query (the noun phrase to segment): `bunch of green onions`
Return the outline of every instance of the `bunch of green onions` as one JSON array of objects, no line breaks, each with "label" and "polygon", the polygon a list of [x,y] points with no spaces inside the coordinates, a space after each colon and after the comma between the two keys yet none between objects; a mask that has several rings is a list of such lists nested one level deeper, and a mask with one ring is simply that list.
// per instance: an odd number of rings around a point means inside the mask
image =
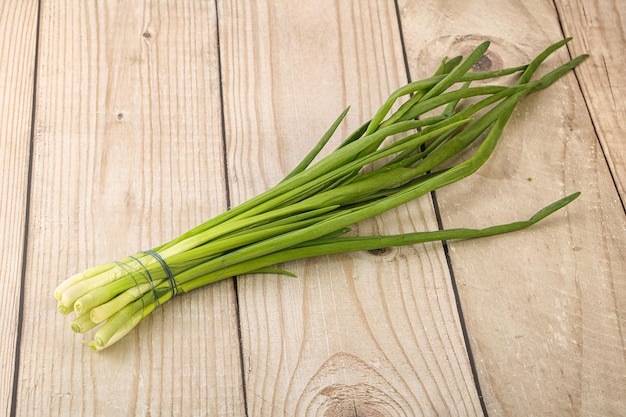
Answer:
[{"label": "bunch of green onions", "polygon": [[[573,201],[579,193],[572,194],[542,209],[528,220],[481,229],[457,229],[421,232],[390,236],[344,236],[353,224],[380,214],[470,175],[482,166],[492,153],[513,110],[524,96],[549,86],[584,60],[587,56],[580,56],[535,80],[530,79],[547,57],[570,40],[566,39],[550,46],[527,65],[495,71],[473,72],[472,68],[487,51],[489,42],[481,44],[465,58],[443,59],[435,74],[428,78],[411,83],[395,91],[371,119],[350,135],[326,157],[317,157],[348,112],[343,112],[304,160],[283,180],[272,188],[240,205],[213,218],[165,244],[120,260],[91,268],[69,277],[54,290],[59,312],[76,314],[70,326],[75,332],[84,333],[97,327],[93,340],[88,343],[95,351],[107,348],[119,340],[157,307],[175,296],[230,277],[250,273],[290,273],[271,266],[291,260],[350,251],[371,250],[430,241],[473,238],[520,230],[533,224]],[[499,78],[519,74],[515,85],[489,85],[471,86],[473,81]],[[460,162],[452,159],[474,142],[473,153]]]}]

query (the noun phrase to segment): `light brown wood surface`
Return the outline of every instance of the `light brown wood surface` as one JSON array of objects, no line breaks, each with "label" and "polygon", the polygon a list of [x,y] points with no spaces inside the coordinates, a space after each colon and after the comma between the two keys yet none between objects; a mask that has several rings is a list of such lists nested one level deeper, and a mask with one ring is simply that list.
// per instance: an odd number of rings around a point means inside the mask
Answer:
[{"label": "light brown wood surface", "polygon": [[[83,2],[45,0],[0,4],[0,83],[1,243],[0,319],[4,336],[0,345],[0,416],[328,416],[620,416],[626,413],[626,219],[624,211],[625,152],[623,86],[624,9],[618,0],[606,6],[594,0],[456,2],[443,0],[312,1],[263,0]],[[576,190],[583,196],[566,209],[527,231],[480,240],[427,244],[375,253],[364,252],[284,264],[299,278],[271,275],[238,277],[174,299],[154,313],[117,345],[100,353],[91,352],[69,328],[69,320],[57,313],[52,290],[64,277],[86,267],[152,247],[270,187],[286,175],[348,104],[352,110],[334,143],[369,117],[393,89],[431,73],[442,57],[466,53],[485,38],[493,42],[484,64],[494,68],[524,64],[550,43],[574,35],[572,43],[546,63],[551,68],[582,52],[591,53],[590,59],[551,88],[529,97],[518,107],[493,158],[476,175],[422,199],[354,227],[357,234],[386,234],[438,228],[437,208],[443,227],[478,227],[525,218],[544,205]]]},{"label": "light brown wood surface", "polygon": [[120,257],[132,247],[149,248],[226,209],[220,106],[215,6],[197,1],[123,4],[74,2],[63,3],[47,2],[42,3],[36,105],[29,233],[19,373],[16,390],[16,415],[195,415],[200,409],[214,415],[243,414],[236,307],[232,282],[225,282],[160,309],[117,349],[95,356],[68,327],[68,322],[55,313],[49,297],[60,278],[93,264]]},{"label": "light brown wood surface", "polygon": [[[626,263],[624,244],[626,237],[624,212],[601,150],[575,75],[570,74],[550,89],[530,97],[521,104],[506,131],[507,140],[488,164],[473,177],[438,192],[444,227],[480,226],[504,221],[575,191],[582,191],[581,201],[549,220],[545,226],[491,239],[450,243],[450,255],[486,405],[489,415],[621,415],[624,411],[624,393],[626,389],[626,365],[624,343],[626,289],[624,282]],[[433,70],[428,58],[447,50],[450,56],[463,51],[484,37],[493,40],[489,60],[496,67],[522,64],[540,51],[541,39],[561,39],[557,13],[549,2],[530,8],[521,3],[478,1],[446,8],[444,20],[433,2],[428,17],[405,2],[404,14],[415,17],[418,12],[425,20],[437,23],[425,30],[409,26],[405,31],[406,44],[416,48],[408,54],[415,76],[424,76]],[[480,27],[480,36],[466,37],[468,26]],[[498,19],[486,20],[477,17],[488,8]],[[569,57],[565,51],[549,62],[562,62]]]},{"label": "light brown wood surface", "polygon": [[623,82],[625,78],[623,69],[626,64],[626,57],[623,53],[623,49],[626,44],[626,33],[623,23],[626,19],[626,2],[617,0],[605,2],[601,1],[560,0],[555,2],[565,35],[574,38],[571,47],[572,54],[579,54],[585,51],[593,51],[586,65],[578,70],[578,80],[605,158],[611,170],[612,177],[623,200],[626,193],[626,149],[624,145],[624,133],[626,129],[626,87]]},{"label": "light brown wood surface", "polygon": [[[426,247],[397,249],[380,257],[365,253],[294,263],[287,266],[303,279],[246,277],[238,281],[240,298],[242,341],[249,415],[423,415],[448,414],[473,415],[481,412],[464,346],[443,251],[437,244]],[[321,132],[347,105],[352,104],[349,129],[353,130],[381,104],[392,89],[406,81],[395,8],[391,2],[304,2],[277,1],[251,6],[249,1],[223,2],[222,19],[224,97],[233,98],[224,102],[230,182],[235,204],[253,196],[280,180],[303,157],[306,143],[315,143],[315,132]],[[358,225],[358,234],[389,234],[418,229],[437,228],[431,201],[424,199],[373,221]],[[267,27],[269,37],[250,36]],[[329,13],[315,14],[319,8]]]}]

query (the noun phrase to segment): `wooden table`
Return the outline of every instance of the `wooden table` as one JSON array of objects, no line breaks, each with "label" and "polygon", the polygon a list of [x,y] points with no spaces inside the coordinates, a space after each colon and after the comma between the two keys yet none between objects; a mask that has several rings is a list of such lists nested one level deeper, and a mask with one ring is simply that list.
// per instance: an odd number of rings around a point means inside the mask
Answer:
[{"label": "wooden table", "polygon": [[[0,324],[0,415],[19,416],[579,416],[626,416],[626,145],[625,2],[592,0],[472,1],[417,0],[101,1],[6,0],[0,3]],[[430,74],[443,56],[466,53],[484,39],[493,41],[483,65],[492,68],[524,64],[545,47],[568,35],[575,39],[545,64],[549,69],[585,51],[592,57],[549,89],[526,99],[517,109],[493,158],[475,176],[387,214],[357,226],[359,235],[433,229],[441,227],[477,227],[526,218],[541,206],[579,189],[583,196],[558,214],[525,231],[486,239],[412,246],[378,253],[356,253],[288,264],[300,278],[243,276],[179,297],[158,310],[115,346],[98,354],[86,348],[57,311],[51,291],[64,277],[87,267],[154,246],[274,185],[292,168],[346,105],[353,106],[342,135],[368,118],[394,88]]]}]

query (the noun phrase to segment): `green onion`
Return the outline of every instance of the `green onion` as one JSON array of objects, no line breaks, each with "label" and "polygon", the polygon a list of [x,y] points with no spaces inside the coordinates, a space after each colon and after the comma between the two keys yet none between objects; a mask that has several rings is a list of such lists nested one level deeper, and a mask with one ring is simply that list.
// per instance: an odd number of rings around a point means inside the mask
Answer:
[{"label": "green onion", "polygon": [[[419,232],[390,236],[344,236],[353,224],[378,215],[472,174],[488,160],[517,104],[527,95],[548,87],[583,61],[587,56],[577,57],[536,80],[532,79],[535,72],[551,54],[571,39],[565,39],[550,46],[527,65],[490,72],[471,72],[472,68],[488,49],[489,42],[481,44],[465,58],[444,59],[433,76],[406,85],[396,90],[374,115],[324,158],[317,158],[348,113],[348,108],[342,113],[299,165],[274,187],[234,208],[215,217],[161,246],[75,274],[60,284],[54,292],[60,313],[75,315],[70,327],[79,334],[96,329],[89,346],[96,350],[107,348],[123,337],[156,308],[175,296],[230,277],[251,273],[294,274],[271,266],[292,260],[351,251],[371,250],[438,240],[469,239],[516,231],[530,226],[575,200],[580,193],[574,193],[547,206],[527,220],[480,229],[457,229]],[[498,80],[519,74],[517,83],[472,87],[472,82],[479,80]],[[458,162],[459,154],[476,142],[473,154]]]}]

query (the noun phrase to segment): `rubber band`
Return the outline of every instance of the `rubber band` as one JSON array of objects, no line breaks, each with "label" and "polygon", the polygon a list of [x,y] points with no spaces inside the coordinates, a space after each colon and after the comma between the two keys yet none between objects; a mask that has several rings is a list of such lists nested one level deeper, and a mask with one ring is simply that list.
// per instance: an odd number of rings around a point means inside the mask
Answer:
[{"label": "rubber band", "polygon": [[[159,304],[160,306],[158,293],[155,286],[154,281],[149,271],[145,265],[137,258],[133,256],[130,256],[130,258],[136,261],[144,270],[147,275],[147,279],[146,281],[150,283],[152,289],[155,302],[158,306]],[[133,276],[133,281],[134,279],[136,284],[137,282]]]},{"label": "rubber band", "polygon": [[153,257],[160,263],[162,268],[165,272],[167,276],[170,286],[172,293],[172,297],[177,295],[179,291],[177,283],[171,270],[168,265],[165,261],[158,253],[151,250],[147,250],[142,253],[147,254]]},{"label": "rubber band", "polygon": [[[147,266],[136,256],[130,256],[126,259],[132,259],[140,267],[132,266],[130,261],[119,261],[115,262],[117,266],[123,269],[132,279],[139,290],[143,292],[140,288],[140,283],[135,275],[138,273],[142,276],[144,283],[148,283],[150,285],[153,295],[154,301],[157,306],[162,305],[159,301],[159,294],[155,280]],[[172,297],[178,294],[179,291],[177,283],[169,266],[159,254],[151,250],[147,250],[139,253],[151,256],[159,263],[167,278],[172,295]],[[145,303],[143,297],[141,297],[143,307],[145,308]]]},{"label": "rubber band", "polygon": [[[157,292],[155,287],[151,276],[149,272],[146,268],[137,258],[133,256],[129,256],[129,258],[135,261],[142,267],[145,272],[145,274],[141,272],[141,270],[137,268],[131,268],[130,264],[127,262],[116,261],[115,264],[126,272],[133,280],[138,290],[140,288],[140,284],[137,280],[135,274],[140,273],[143,277],[143,279],[151,285],[154,299],[158,304],[158,299]],[[142,303],[143,308],[145,308],[145,303],[143,297],[139,297]]]}]

